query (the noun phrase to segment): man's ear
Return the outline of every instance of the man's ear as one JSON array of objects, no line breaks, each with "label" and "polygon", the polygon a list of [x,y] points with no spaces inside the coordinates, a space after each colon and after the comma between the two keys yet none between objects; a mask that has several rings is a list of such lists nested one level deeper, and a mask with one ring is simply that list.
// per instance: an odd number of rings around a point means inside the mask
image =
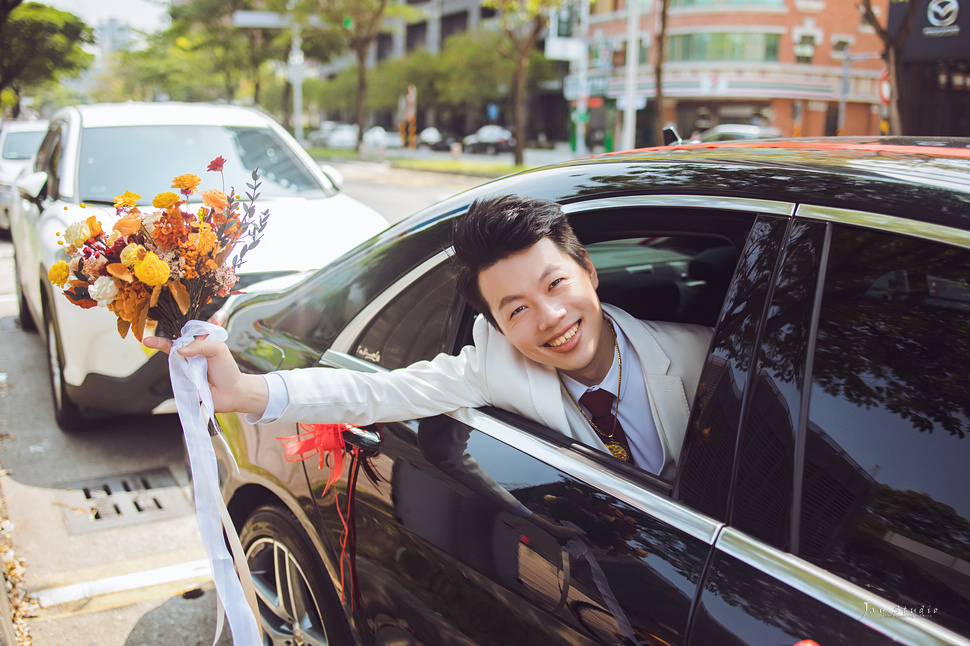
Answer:
[{"label": "man's ear", "polygon": [[594,290],[598,288],[599,281],[597,271],[585,247],[582,251],[585,267],[584,268],[589,275]]}]

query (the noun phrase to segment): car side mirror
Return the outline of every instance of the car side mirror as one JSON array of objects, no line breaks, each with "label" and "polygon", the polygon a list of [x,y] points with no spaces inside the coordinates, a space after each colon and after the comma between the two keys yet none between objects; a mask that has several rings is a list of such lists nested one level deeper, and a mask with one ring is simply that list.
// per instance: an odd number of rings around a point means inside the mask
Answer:
[{"label": "car side mirror", "polygon": [[19,176],[16,181],[16,186],[22,198],[27,200],[39,207],[43,199],[43,192],[48,180],[48,174],[44,171],[25,173]]},{"label": "car side mirror", "polygon": [[337,190],[341,190],[343,183],[343,176],[335,167],[329,164],[324,164],[320,166],[325,175],[326,174]]},{"label": "car side mirror", "polygon": [[668,126],[663,129],[663,139],[664,145],[668,145],[681,144],[682,140],[674,127]]}]

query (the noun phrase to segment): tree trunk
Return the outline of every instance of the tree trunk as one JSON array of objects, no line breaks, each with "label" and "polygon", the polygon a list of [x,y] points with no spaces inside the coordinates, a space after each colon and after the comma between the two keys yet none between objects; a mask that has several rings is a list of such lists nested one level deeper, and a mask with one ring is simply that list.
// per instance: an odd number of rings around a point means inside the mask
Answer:
[{"label": "tree trunk", "polygon": [[899,106],[899,98],[900,94],[899,90],[900,70],[901,66],[899,63],[900,53],[895,46],[887,47],[887,65],[889,77],[890,91],[890,99],[888,107],[889,117],[888,122],[888,134],[892,136],[898,136],[902,135],[903,131]]},{"label": "tree trunk", "polygon": [[366,58],[369,47],[366,45],[355,48],[357,59],[357,122],[358,126],[357,147],[359,150],[363,142],[363,138],[366,122],[366,103],[367,81]]},{"label": "tree trunk", "polygon": [[[669,0],[662,0],[660,7],[660,25],[657,40],[657,49],[654,68],[656,113],[655,124],[655,145],[662,145],[664,140],[663,132],[664,128],[664,112],[665,104],[663,89],[663,66],[665,58],[665,43]],[[631,52],[635,56],[639,56],[639,52]],[[627,55],[632,55],[628,48]]]},{"label": "tree trunk", "polygon": [[520,51],[517,60],[512,91],[515,145],[514,146],[514,164],[518,166],[524,164],[525,134],[525,108],[524,101],[527,65],[529,53]]}]

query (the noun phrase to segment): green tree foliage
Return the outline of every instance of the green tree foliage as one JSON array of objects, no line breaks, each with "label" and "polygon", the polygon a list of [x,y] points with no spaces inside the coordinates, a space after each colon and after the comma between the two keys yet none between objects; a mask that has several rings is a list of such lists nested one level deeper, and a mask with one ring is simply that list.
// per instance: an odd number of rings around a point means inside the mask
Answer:
[{"label": "green tree foliage", "polygon": [[[358,147],[362,140],[363,134],[366,128],[366,109],[368,82],[368,72],[366,64],[370,49],[383,29],[384,20],[388,13],[390,4],[389,0],[307,0],[299,5],[302,12],[320,16],[341,41],[342,45],[349,49],[355,55],[357,76],[356,95],[356,120],[359,127],[358,134]],[[392,14],[397,5],[392,8]]]},{"label": "green tree foliage", "polygon": [[20,4],[7,13],[3,11],[14,2],[7,0],[0,8],[0,91],[10,88],[18,99],[24,89],[39,87],[46,83],[65,77],[76,76],[90,65],[93,57],[82,49],[83,45],[94,43],[92,31],[78,16],[39,3],[31,2]]},{"label": "green tree foliage", "polygon": [[485,0],[482,5],[497,8],[502,31],[507,39],[500,51],[515,63],[511,90],[516,144],[514,151],[515,164],[519,165],[523,164],[525,141],[525,100],[528,65],[540,36],[548,24],[548,18],[551,11],[560,8],[563,4],[563,0]]},{"label": "green tree foliage", "polygon": [[443,116],[468,112],[479,113],[486,104],[492,102],[507,105],[510,79],[514,72],[514,63],[500,52],[505,37],[501,33],[483,29],[456,34],[447,40],[440,56],[440,72],[435,82],[439,105]]}]

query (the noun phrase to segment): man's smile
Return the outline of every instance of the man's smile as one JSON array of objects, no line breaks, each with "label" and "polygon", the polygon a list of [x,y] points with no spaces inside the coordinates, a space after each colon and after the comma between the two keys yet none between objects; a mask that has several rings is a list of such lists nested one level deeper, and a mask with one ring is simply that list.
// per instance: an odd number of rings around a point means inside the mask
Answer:
[{"label": "man's smile", "polygon": [[570,327],[567,331],[560,336],[546,343],[545,345],[554,348],[561,346],[570,340],[578,332],[580,323],[578,321]]}]

